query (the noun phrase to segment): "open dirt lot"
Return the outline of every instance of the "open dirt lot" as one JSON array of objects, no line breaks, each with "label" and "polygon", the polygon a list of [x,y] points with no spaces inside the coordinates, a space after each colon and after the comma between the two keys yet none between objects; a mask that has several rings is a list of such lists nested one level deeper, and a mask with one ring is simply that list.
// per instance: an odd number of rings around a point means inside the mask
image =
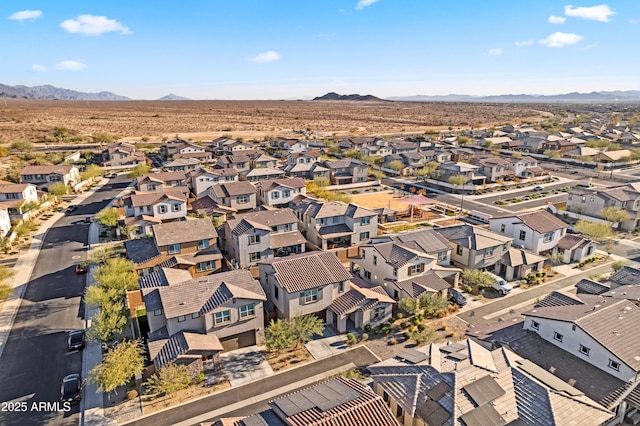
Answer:
[{"label": "open dirt lot", "polygon": [[55,126],[65,126],[72,134],[87,136],[102,132],[133,140],[146,137],[153,141],[179,136],[186,139],[205,140],[227,134],[237,137],[260,138],[267,136],[300,137],[293,130],[311,130],[311,136],[374,134],[391,134],[423,132],[430,129],[464,128],[488,126],[507,123],[535,122],[542,119],[546,113],[534,110],[535,106],[469,103],[373,102],[335,101],[64,101],[3,99],[0,103],[0,141],[11,142],[22,139],[39,142],[52,135]]},{"label": "open dirt lot", "polygon": [[348,194],[351,198],[351,202],[370,209],[385,208],[389,208],[393,210],[400,211],[408,210],[410,206],[403,199],[407,197],[400,198],[392,192],[372,192],[374,193],[358,194],[354,195]]}]

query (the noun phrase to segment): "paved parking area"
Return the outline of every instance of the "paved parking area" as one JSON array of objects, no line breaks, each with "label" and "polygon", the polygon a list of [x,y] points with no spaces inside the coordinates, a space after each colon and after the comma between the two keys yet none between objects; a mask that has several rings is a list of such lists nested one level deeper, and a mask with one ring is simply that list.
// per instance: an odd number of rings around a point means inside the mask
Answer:
[{"label": "paved parking area", "polygon": [[[325,327],[323,337],[315,339],[304,345],[315,360],[332,356],[340,353],[348,349],[350,347],[345,343],[346,339],[346,334],[338,335],[329,327]],[[354,330],[349,331],[359,338],[359,334]]]},{"label": "paved parking area", "polygon": [[264,355],[260,347],[256,346],[251,346],[219,354],[232,387],[273,375],[274,373]]}]

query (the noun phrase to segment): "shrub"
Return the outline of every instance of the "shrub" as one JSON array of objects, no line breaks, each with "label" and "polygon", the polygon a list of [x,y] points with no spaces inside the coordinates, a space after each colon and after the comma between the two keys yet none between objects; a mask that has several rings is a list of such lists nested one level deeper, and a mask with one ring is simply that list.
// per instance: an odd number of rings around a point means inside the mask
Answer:
[{"label": "shrub", "polygon": [[361,340],[364,341],[368,340],[369,339],[369,335],[367,333],[363,333],[361,336]]},{"label": "shrub", "polygon": [[449,332],[446,336],[447,338],[451,338],[455,336],[455,333],[453,332]]},{"label": "shrub", "polygon": [[390,333],[390,329],[387,327],[383,327],[381,330],[381,332],[385,335],[389,334]]},{"label": "shrub", "polygon": [[347,340],[350,342],[354,341],[355,339],[355,335],[352,333],[348,333],[346,336]]},{"label": "shrub", "polygon": [[136,399],[138,396],[138,391],[134,389],[127,391],[126,395],[126,399],[130,401]]},{"label": "shrub", "polygon": [[379,330],[377,329],[374,330],[374,335],[378,335],[379,334]]},{"label": "shrub", "polygon": [[197,377],[196,378],[196,383],[202,383],[204,381],[205,377],[204,373],[199,373]]},{"label": "shrub", "polygon": [[390,345],[397,345],[398,341],[395,337],[392,337],[389,342]]},{"label": "shrub", "polygon": [[421,321],[420,317],[416,316],[413,320],[413,322],[412,320],[414,326],[420,325]]},{"label": "shrub", "polygon": [[403,318],[403,314],[400,312],[399,311],[396,315],[396,319],[398,319],[398,320]]},{"label": "shrub", "polygon": [[372,327],[370,326],[372,325],[369,324],[365,325],[364,329],[366,332],[370,332]]},{"label": "shrub", "polygon": [[403,321],[400,325],[402,329],[407,329],[410,325],[407,321]]},{"label": "shrub", "polygon": [[413,326],[410,326],[408,330],[409,332],[410,333],[414,333],[417,329],[417,327],[412,325]]},{"label": "shrub", "polygon": [[447,324],[443,324],[440,328],[441,331],[446,331],[448,329],[448,325]]},{"label": "shrub", "polygon": [[403,338],[406,340],[410,340],[411,336],[411,333],[407,332],[404,332],[403,334]]},{"label": "shrub", "polygon": [[361,192],[357,190],[353,190],[352,193],[353,194],[355,195],[360,193]]},{"label": "shrub", "polygon": [[421,324],[418,325],[418,329],[421,331],[423,331],[427,328],[426,325],[421,323]]}]

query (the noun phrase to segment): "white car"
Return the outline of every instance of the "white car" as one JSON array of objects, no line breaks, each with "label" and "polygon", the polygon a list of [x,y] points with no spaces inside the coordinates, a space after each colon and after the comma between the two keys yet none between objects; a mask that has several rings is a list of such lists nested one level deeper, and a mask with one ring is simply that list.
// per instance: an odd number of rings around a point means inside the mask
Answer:
[{"label": "white car", "polygon": [[492,286],[496,291],[502,295],[506,295],[512,291],[513,287],[507,283],[504,279],[490,272],[486,271],[483,273],[492,278],[494,282]]},{"label": "white car", "polygon": [[536,191],[535,192],[544,190],[544,187],[542,186],[535,186],[532,190],[532,191]]}]

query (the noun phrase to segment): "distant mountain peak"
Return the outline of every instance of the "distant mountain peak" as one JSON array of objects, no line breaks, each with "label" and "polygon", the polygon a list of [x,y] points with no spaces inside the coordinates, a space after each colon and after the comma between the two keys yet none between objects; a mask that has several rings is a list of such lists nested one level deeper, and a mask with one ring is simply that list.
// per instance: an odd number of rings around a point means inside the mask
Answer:
[{"label": "distant mountain peak", "polygon": [[89,93],[76,91],[68,89],[60,88],[48,85],[35,86],[31,87],[20,85],[12,86],[0,84],[0,98],[31,99],[66,100],[131,100],[127,97],[118,95],[112,92],[102,91],[98,93]]},{"label": "distant mountain peak", "polygon": [[343,95],[333,92],[330,92],[322,96],[313,98],[312,101],[386,101],[382,99],[372,95],[361,95],[357,94]]},{"label": "distant mountain peak", "polygon": [[514,94],[482,96],[476,96],[452,94],[448,95],[421,95],[394,97],[387,98],[390,100],[397,101],[411,101],[436,102],[440,101],[453,102],[461,101],[462,102],[595,102],[635,101],[640,100],[640,91],[634,90],[627,91],[593,91],[589,93],[570,92],[570,93],[551,95],[529,94]]},{"label": "distant mountain peak", "polygon": [[191,100],[188,98],[176,95],[172,93],[157,99],[161,101],[170,100]]}]

